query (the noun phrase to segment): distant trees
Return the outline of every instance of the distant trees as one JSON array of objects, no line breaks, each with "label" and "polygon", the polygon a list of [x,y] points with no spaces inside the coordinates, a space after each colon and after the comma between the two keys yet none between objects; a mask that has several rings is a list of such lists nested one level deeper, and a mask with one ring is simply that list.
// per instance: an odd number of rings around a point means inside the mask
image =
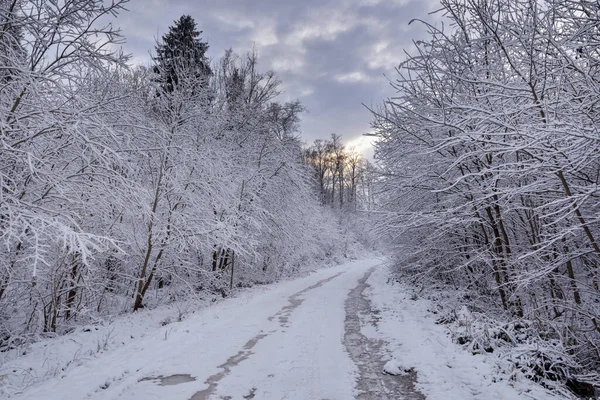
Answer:
[{"label": "distant trees", "polygon": [[418,42],[414,55],[401,65],[394,85],[399,94],[376,111],[373,126],[380,138],[375,154],[382,170],[379,186],[381,206],[379,233],[395,251],[403,266],[415,274],[430,274],[487,297],[508,315],[535,321],[541,335],[557,340],[586,368],[596,369],[600,363],[599,297],[598,270],[600,263],[599,175],[600,159],[597,104],[600,60],[595,38],[600,28],[597,5],[583,1],[466,1],[442,0],[442,8],[453,29],[447,30],[428,25],[428,39]]},{"label": "distant trees", "polygon": [[316,139],[312,145],[304,149],[303,154],[304,161],[312,172],[322,204],[328,204],[335,208],[348,210],[367,209],[368,203],[372,202],[373,193],[369,188],[369,183],[372,179],[374,168],[361,154],[353,149],[347,149],[343,143],[340,135],[332,134],[330,140]]},{"label": "distant trees", "polygon": [[303,107],[299,102],[277,103],[280,82],[274,71],[260,72],[256,53],[241,56],[229,51],[211,67],[205,54],[208,48],[191,16],[180,17],[157,45],[152,67],[128,66],[124,57],[113,48],[121,38],[108,19],[124,9],[125,1],[82,0],[73,2],[0,0],[0,288],[0,350],[28,340],[40,332],[65,332],[72,326],[103,316],[218,290],[226,295],[226,287],[271,281],[296,269],[308,260],[323,260],[341,250],[335,239],[340,232],[318,201],[302,159],[302,150],[297,134]]}]

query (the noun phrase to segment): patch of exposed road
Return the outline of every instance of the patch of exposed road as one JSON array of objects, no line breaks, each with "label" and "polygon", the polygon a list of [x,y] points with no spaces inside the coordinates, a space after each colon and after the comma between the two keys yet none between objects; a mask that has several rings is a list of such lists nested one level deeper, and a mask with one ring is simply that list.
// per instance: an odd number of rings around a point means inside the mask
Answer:
[{"label": "patch of exposed road", "polygon": [[274,315],[268,318],[269,322],[276,318],[278,318],[281,327],[287,327],[289,318],[292,312],[300,306],[305,300],[300,297],[309,291],[317,288],[329,282],[342,274],[343,271],[328,278],[321,280],[314,284],[306,288],[301,291],[296,293],[288,298],[288,305],[285,306],[279,311]]},{"label": "patch of exposed road", "polygon": [[157,381],[160,386],[170,386],[195,381],[195,378],[188,374],[173,374],[175,375],[165,376],[149,377],[140,379],[139,382],[146,381]]},{"label": "patch of exposed road", "polygon": [[251,350],[259,341],[265,338],[269,334],[261,333],[250,340],[244,345],[243,350],[232,356],[224,363],[218,366],[218,368],[223,370],[209,377],[204,383],[210,385],[205,389],[195,393],[190,400],[204,400],[208,399],[210,395],[214,393],[218,385],[219,381],[229,374],[232,368],[248,358],[248,357],[254,353]]},{"label": "patch of exposed road", "polygon": [[425,396],[415,389],[416,373],[412,371],[406,375],[390,375],[384,372],[384,364],[383,358],[386,343],[382,340],[367,337],[361,333],[361,324],[366,322],[377,327],[377,312],[372,309],[369,299],[363,294],[369,285],[366,282],[373,270],[373,267],[360,279],[357,286],[351,291],[345,302],[345,309],[346,313],[344,343],[351,358],[357,366],[359,371],[356,388],[358,392],[357,399],[368,400],[402,399],[409,400],[425,400]]}]

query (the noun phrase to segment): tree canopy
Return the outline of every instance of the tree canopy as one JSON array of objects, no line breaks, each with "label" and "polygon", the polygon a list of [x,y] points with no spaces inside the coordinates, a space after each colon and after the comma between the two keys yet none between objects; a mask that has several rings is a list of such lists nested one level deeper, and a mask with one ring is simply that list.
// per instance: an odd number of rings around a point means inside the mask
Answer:
[{"label": "tree canopy", "polygon": [[160,76],[159,81],[164,92],[172,92],[179,83],[183,74],[206,80],[212,73],[206,53],[209,47],[207,42],[202,41],[201,37],[202,31],[198,30],[195,20],[190,15],[183,15],[170,27],[168,32],[162,36],[162,41],[155,46],[156,51],[154,71]]}]

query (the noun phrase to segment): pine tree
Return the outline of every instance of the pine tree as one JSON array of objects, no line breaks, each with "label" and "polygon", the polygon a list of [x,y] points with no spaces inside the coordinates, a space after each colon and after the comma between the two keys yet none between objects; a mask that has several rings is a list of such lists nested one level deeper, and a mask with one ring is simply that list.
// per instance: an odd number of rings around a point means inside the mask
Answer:
[{"label": "pine tree", "polygon": [[197,25],[193,18],[189,15],[184,15],[177,20],[174,25],[169,28],[169,32],[162,37],[162,43],[157,44],[154,70],[159,76],[159,81],[163,90],[168,93],[173,92],[179,83],[183,75],[196,79],[201,78],[208,78],[212,73],[208,60],[205,54],[209,47],[207,43],[202,41],[200,37],[202,31],[197,31]]}]

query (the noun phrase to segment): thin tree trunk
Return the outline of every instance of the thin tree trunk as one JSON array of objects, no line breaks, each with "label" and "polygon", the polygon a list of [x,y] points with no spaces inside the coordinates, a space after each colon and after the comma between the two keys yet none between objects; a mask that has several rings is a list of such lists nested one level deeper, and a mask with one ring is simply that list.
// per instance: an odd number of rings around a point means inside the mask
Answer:
[{"label": "thin tree trunk", "polygon": [[163,165],[161,165],[161,169],[159,175],[155,192],[155,197],[153,203],[152,212],[148,228],[147,247],[143,265],[138,280],[137,288],[133,310],[134,312],[143,307],[143,301],[145,281],[146,275],[150,260],[153,248],[153,225],[156,211],[158,206],[163,175]]},{"label": "thin tree trunk", "polygon": [[233,252],[231,258],[232,258],[231,263],[231,267],[230,284],[230,289],[232,289],[233,285],[234,274],[235,258],[235,252]]},{"label": "thin tree trunk", "polygon": [[69,320],[71,316],[71,313],[77,291],[77,277],[78,267],[77,256],[73,254],[72,259],[71,271],[70,288],[67,297],[66,305],[65,320]]},{"label": "thin tree trunk", "polygon": [[[600,257],[600,247],[596,241],[581,212],[578,205],[573,200],[572,206],[577,217],[582,226],[583,229],[590,242],[595,253]],[[559,171],[556,173],[559,178],[561,182],[565,192],[568,198],[572,198],[573,196],[569,185],[562,171]]]}]

